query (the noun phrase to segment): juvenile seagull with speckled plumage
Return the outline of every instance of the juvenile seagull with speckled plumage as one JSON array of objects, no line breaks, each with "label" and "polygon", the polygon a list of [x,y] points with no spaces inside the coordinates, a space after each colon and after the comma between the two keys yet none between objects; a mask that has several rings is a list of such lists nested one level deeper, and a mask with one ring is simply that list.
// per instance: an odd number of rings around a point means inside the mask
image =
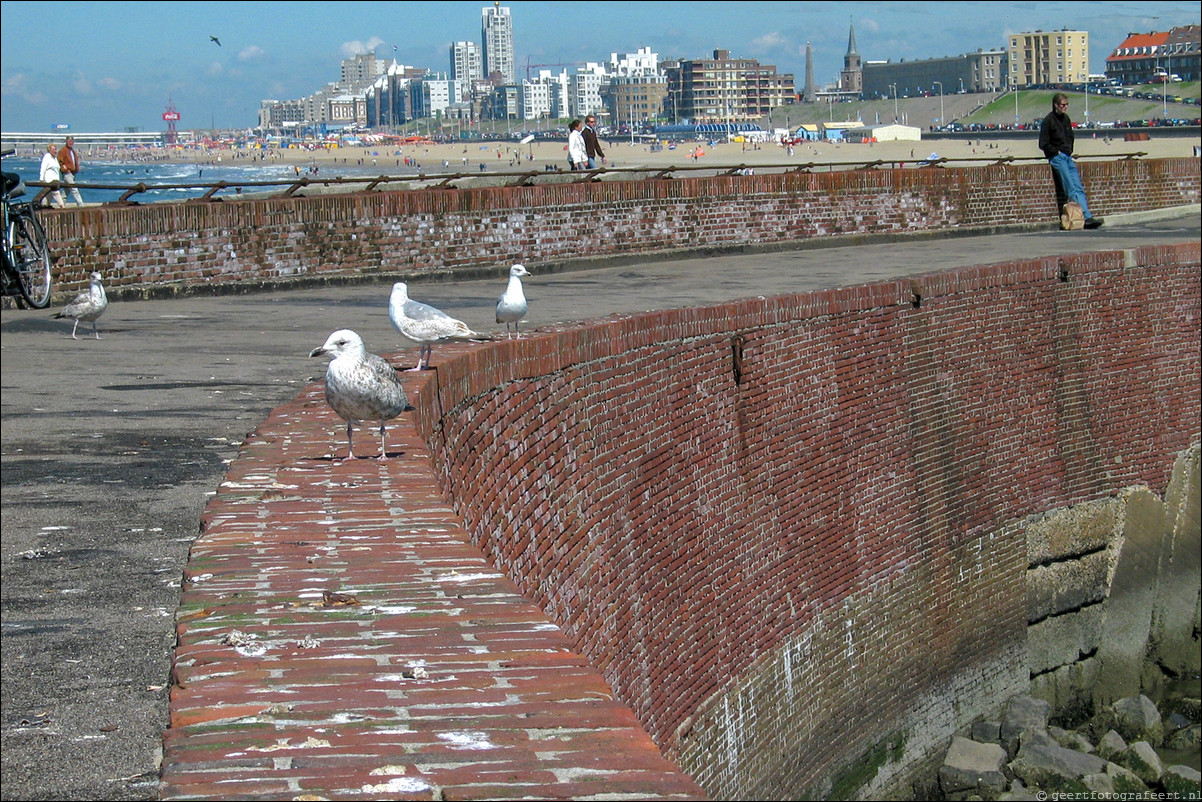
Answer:
[{"label": "juvenile seagull with speckled plumage", "polygon": [[76,332],[80,321],[91,321],[93,328],[93,332],[96,339],[101,339],[98,333],[96,321],[107,308],[108,302],[99,272],[91,272],[90,277],[90,286],[88,290],[80,294],[59,312],[54,315],[55,319],[74,318],[72,338],[77,339]]},{"label": "juvenile seagull with speckled plumage", "polygon": [[360,336],[353,331],[344,329],[331,334],[324,345],[311,351],[310,357],[333,354],[326,375],[325,398],[336,413],[347,422],[348,458],[354,458],[352,436],[353,427],[362,421],[380,421],[381,452],[378,459],[386,459],[385,422],[410,409],[407,397],[395,370],[382,357],[368,352]]}]

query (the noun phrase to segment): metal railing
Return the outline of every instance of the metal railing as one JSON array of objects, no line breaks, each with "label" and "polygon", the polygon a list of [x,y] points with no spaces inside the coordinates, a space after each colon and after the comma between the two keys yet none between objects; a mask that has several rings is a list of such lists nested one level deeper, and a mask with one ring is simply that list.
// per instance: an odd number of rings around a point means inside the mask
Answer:
[{"label": "metal railing", "polygon": [[[538,170],[503,172],[462,172],[447,174],[390,175],[322,178],[307,175],[299,178],[262,181],[232,181],[177,183],[100,184],[29,181],[26,186],[40,188],[33,202],[40,207],[51,193],[72,188],[123,192],[118,199],[100,204],[106,206],[138,205],[133,196],[148,192],[166,190],[205,190],[201,196],[175,202],[194,203],[247,199],[252,196],[242,194],[244,189],[283,188],[269,197],[293,197],[308,187],[345,187],[347,192],[370,192],[388,188],[389,184],[400,184],[404,188],[435,189],[480,186],[482,178],[491,186],[519,187],[544,184],[583,183],[607,180],[665,180],[696,175],[707,177],[761,173],[780,174],[798,172],[916,168],[940,168],[950,166],[1004,166],[1016,163],[1046,161],[1042,156],[1019,157],[1011,156],[990,157],[982,155],[956,158],[924,157],[822,162],[726,165],[719,167],[700,165],[673,165],[661,167],[600,168],[582,171]],[[1141,152],[1077,156],[1077,159],[1131,160],[1149,155]],[[233,194],[217,195],[231,189]],[[265,197],[257,192],[255,198]]]}]

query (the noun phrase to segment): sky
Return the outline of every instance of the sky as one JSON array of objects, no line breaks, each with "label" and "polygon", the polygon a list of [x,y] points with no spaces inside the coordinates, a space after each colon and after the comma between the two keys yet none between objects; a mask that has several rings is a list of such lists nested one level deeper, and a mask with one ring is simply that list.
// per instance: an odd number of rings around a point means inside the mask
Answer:
[{"label": "sky", "polygon": [[[7,2],[0,2],[3,43],[0,52],[0,129],[11,132],[51,132],[64,125],[74,132],[166,130],[161,116],[171,102],[181,116],[178,128],[249,128],[255,126],[261,99],[299,99],[340,78],[341,60],[368,50],[402,64],[448,73],[451,42],[480,39],[482,2],[218,2]],[[804,86],[806,42],[812,43],[816,86],[832,82],[842,68],[852,23],[863,60],[938,58],[1005,46],[1007,33],[1068,28],[1090,32],[1090,72],[1104,73],[1105,57],[1129,34],[1200,22],[1198,2],[1082,2],[776,2],[761,0],[690,2],[570,2],[510,1],[519,81],[529,64],[602,63],[611,56],[649,47],[662,58],[709,58],[716,48],[791,72],[799,89]]]}]

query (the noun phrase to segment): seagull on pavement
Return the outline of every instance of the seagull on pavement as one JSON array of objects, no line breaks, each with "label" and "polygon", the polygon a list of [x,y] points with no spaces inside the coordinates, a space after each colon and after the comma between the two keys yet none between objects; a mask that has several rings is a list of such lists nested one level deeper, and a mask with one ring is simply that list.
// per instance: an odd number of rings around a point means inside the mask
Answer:
[{"label": "seagull on pavement", "polygon": [[525,317],[528,308],[526,299],[524,295],[521,277],[531,275],[527,269],[521,264],[514,264],[510,269],[507,287],[505,291],[498,299],[496,309],[496,323],[505,323],[507,338],[510,333],[509,325],[513,323],[513,334],[520,337],[518,327],[521,319]]},{"label": "seagull on pavement", "polygon": [[483,336],[469,329],[465,323],[450,316],[436,308],[413,300],[408,297],[406,284],[398,281],[393,287],[389,304],[389,318],[394,328],[403,336],[421,344],[417,366],[408,370],[418,371],[428,367],[433,344],[444,340],[481,338]]},{"label": "seagull on pavement", "polygon": [[380,356],[367,352],[361,337],[353,331],[345,329],[333,332],[322,346],[311,351],[310,356],[333,355],[326,372],[325,398],[337,414],[347,422],[348,458],[354,459],[352,435],[353,427],[361,421],[380,421],[381,452],[378,459],[387,459],[385,440],[385,422],[412,408],[395,370]]},{"label": "seagull on pavement", "polygon": [[93,271],[90,275],[90,286],[89,290],[80,294],[59,312],[54,315],[55,319],[73,318],[75,322],[73,327],[72,338],[77,339],[76,332],[80,321],[91,321],[96,339],[100,339],[97,328],[96,320],[100,317],[107,308],[108,302],[106,294],[101,281],[101,274]]}]

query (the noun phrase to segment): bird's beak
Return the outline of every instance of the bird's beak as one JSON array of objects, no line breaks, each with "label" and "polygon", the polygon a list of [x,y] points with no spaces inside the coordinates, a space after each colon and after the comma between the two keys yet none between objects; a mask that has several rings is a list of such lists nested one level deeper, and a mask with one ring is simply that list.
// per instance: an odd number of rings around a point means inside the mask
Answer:
[{"label": "bird's beak", "polygon": [[324,347],[319,347],[312,350],[309,355],[310,358],[319,356],[327,353]]}]

